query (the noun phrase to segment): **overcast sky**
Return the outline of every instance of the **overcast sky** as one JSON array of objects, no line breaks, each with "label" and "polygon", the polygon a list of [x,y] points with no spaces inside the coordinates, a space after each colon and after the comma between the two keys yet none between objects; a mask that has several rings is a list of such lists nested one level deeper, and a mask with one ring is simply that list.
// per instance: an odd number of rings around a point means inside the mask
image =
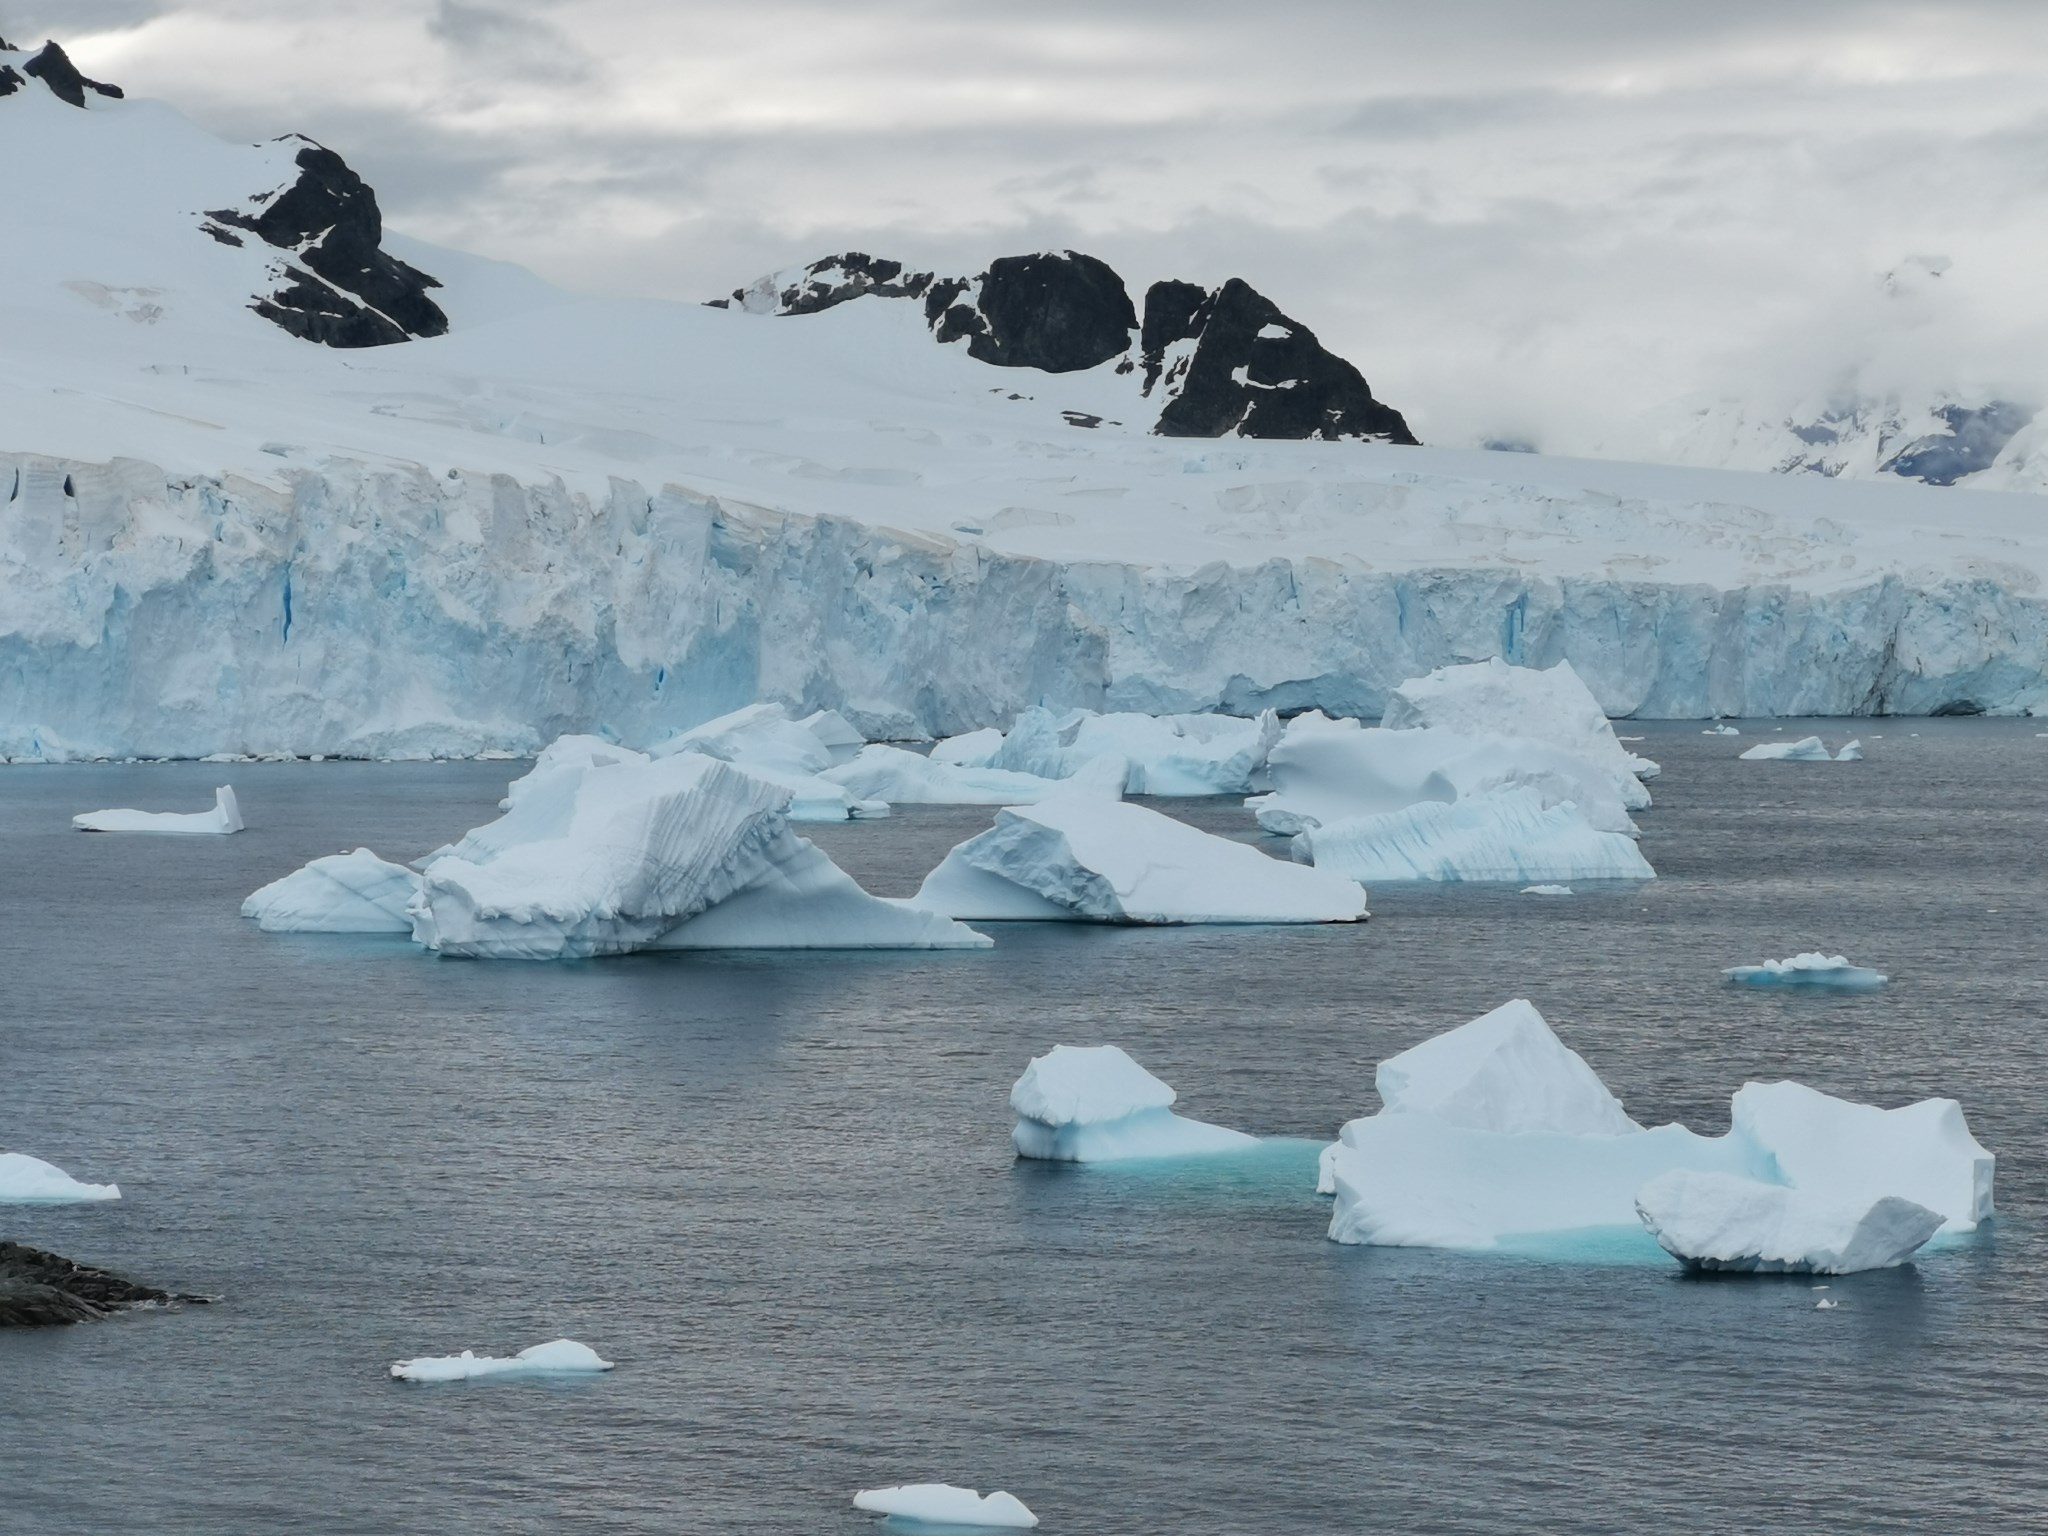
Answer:
[{"label": "overcast sky", "polygon": [[[635,0],[0,0],[0,32],[18,44],[57,36],[86,68],[239,139],[303,130],[344,154],[378,190],[389,224],[421,237],[519,261],[578,290],[705,299],[769,270],[851,247],[965,274],[1004,252],[1071,245],[1106,257],[1131,280],[1247,278],[1352,360],[1430,441],[1522,436],[1559,452],[1592,446],[1653,404],[1701,393],[1822,393],[1855,369],[1865,387],[1945,385],[2047,398],[2048,5],[2039,0],[1774,0],[1265,0],[907,0],[903,3]],[[1947,272],[1888,295],[1879,276],[1910,257],[1947,259]]]}]

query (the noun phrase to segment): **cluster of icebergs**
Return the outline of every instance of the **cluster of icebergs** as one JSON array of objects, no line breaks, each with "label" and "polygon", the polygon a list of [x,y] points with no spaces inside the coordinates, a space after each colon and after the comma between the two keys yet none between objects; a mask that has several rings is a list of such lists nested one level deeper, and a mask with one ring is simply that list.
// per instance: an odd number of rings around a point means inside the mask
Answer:
[{"label": "cluster of icebergs", "polygon": [[[1340,1243],[1483,1250],[1646,1230],[1675,1258],[1696,1269],[1841,1273],[1899,1265],[1939,1232],[1968,1232],[1992,1214],[1994,1159],[1972,1136],[1956,1101],[1938,1098],[1890,1110],[1838,1099],[1795,1082],[1748,1083],[1733,1096],[1730,1132],[1707,1138],[1677,1124],[1640,1127],[1582,1057],[1562,1043],[1530,1002],[1517,1000],[1380,1063],[1375,1081],[1383,1108],[1346,1124],[1320,1159],[1319,1191],[1335,1197],[1328,1235]],[[1013,1089],[1014,1143],[1022,1157],[1082,1162],[1219,1154],[1249,1150],[1257,1138],[1172,1114],[1175,1092],[1115,1047],[1059,1047],[1031,1062]]]}]

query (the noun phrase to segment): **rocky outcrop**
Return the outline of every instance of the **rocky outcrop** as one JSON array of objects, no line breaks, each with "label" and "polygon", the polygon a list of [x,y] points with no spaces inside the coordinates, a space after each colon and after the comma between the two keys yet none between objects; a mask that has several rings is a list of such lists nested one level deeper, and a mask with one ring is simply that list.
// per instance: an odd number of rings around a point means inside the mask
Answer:
[{"label": "rocky outcrop", "polygon": [[[1177,280],[1155,283],[1147,294],[1142,324],[1123,281],[1105,262],[1082,253],[1066,251],[999,258],[975,278],[939,278],[863,252],[850,252],[762,278],[711,304],[766,315],[807,315],[867,296],[921,301],[927,325],[941,345],[964,342],[971,357],[997,366],[1033,368],[1054,375],[1114,365],[1116,374],[1131,376],[1139,398],[1157,406],[1152,431],[1165,436],[1360,439],[1409,444],[1416,441],[1399,412],[1376,399],[1358,368],[1322,347],[1313,333],[1240,279],[1213,290]],[[1063,411],[1071,425],[1094,428],[1104,420],[1097,412]]]},{"label": "rocky outcrop", "polygon": [[381,214],[373,190],[336,153],[306,139],[294,160],[300,174],[292,184],[249,200],[246,207],[208,210],[201,228],[216,239],[232,241],[229,228],[247,231],[296,258],[283,266],[284,285],[250,306],[260,315],[297,336],[335,347],[370,347],[446,333],[448,318],[426,293],[440,282],[383,251]]},{"label": "rocky outcrop", "polygon": [[[90,91],[109,98],[120,99],[124,94],[120,87],[92,80],[82,75],[59,45],[52,40],[21,67],[25,75],[41,80],[55,96],[73,106],[83,108],[86,104],[86,93]],[[0,94],[8,94],[12,88],[0,86]]]},{"label": "rocky outcrop", "polygon": [[133,1282],[115,1274],[14,1242],[0,1240],[0,1327],[45,1326],[97,1320],[134,1305],[203,1302],[206,1298],[178,1294]]}]

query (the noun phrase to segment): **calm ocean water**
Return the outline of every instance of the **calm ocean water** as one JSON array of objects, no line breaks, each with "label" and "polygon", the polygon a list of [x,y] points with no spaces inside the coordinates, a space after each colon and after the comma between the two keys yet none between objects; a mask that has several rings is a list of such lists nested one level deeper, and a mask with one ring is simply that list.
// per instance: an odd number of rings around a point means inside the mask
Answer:
[{"label": "calm ocean water", "polygon": [[[395,940],[264,936],[236,915],[244,894],[315,855],[361,844],[409,859],[488,817],[514,765],[90,766],[0,770],[0,1142],[125,1190],[114,1206],[0,1210],[0,1232],[221,1303],[0,1338],[0,1531],[14,1533],[858,1533],[854,1488],[932,1478],[1017,1492],[1051,1533],[1994,1532],[2048,1529],[2047,958],[2043,957],[2048,748],[2029,722],[1862,722],[1863,765],[1748,764],[1695,726],[1642,727],[1665,770],[1642,824],[1657,883],[1552,901],[1489,889],[1376,889],[1365,927],[1140,931],[1050,925],[1000,928],[993,953],[680,955],[559,966],[438,962]],[[1836,1281],[1823,1314],[1804,1280],[1688,1281],[1658,1255],[1598,1266],[1330,1245],[1309,1147],[1283,1145],[1244,1165],[1148,1172],[1022,1166],[1010,1154],[1005,1094],[1027,1058],[1055,1043],[1118,1042],[1179,1089],[1188,1112],[1271,1136],[1321,1138],[1372,1107],[1375,1062],[1514,996],[1531,997],[1645,1123],[1674,1118],[1717,1132],[1742,1081],[1786,1076],[1884,1105],[1949,1093],[2000,1159],[1995,1227],[1912,1268]],[[873,890],[902,894],[988,811],[919,810],[812,834]],[[405,1387],[384,1374],[395,1358],[469,1348],[502,1353],[566,1333],[620,1363],[593,1381]],[[1786,997],[1723,990],[1718,969],[1819,946],[1892,973],[1876,996]],[[85,836],[67,818],[106,804],[196,810],[232,780],[250,829],[226,840]],[[1173,807],[1217,830],[1249,827],[1232,802]]]}]

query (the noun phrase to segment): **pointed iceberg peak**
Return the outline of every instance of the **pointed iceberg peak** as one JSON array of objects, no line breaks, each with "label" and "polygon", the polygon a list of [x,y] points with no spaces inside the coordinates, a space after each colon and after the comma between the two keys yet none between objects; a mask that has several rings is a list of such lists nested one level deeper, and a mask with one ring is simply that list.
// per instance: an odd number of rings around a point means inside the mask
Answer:
[{"label": "pointed iceberg peak", "polygon": [[1517,998],[1472,1021],[1381,1062],[1374,1081],[1387,1110],[1426,1115],[1459,1127],[1515,1134],[1539,1132],[1579,1136],[1627,1134],[1641,1129],[1584,1059],[1560,1041],[1538,1010],[1527,1000]]}]

